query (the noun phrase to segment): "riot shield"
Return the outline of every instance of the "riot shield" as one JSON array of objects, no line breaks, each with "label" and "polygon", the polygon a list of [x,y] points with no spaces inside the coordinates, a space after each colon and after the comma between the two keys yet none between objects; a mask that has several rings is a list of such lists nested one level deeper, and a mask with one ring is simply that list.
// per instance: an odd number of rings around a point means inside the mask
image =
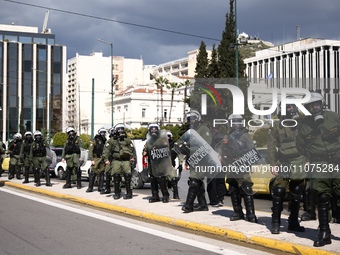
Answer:
[{"label": "riot shield", "polygon": [[172,169],[171,155],[169,143],[166,130],[160,130],[157,136],[152,136],[147,133],[147,139],[146,144],[148,152],[150,165],[151,165],[152,173],[155,177],[168,176],[172,174],[173,167]]},{"label": "riot shield", "polygon": [[243,185],[244,182],[251,182],[251,176],[254,171],[259,171],[260,167],[256,167],[257,165],[266,164],[260,153],[257,151],[251,138],[247,133],[242,130],[235,130],[234,132],[230,133],[227,137],[217,144],[215,148],[220,155],[222,164],[228,178],[236,179],[239,184],[243,189],[246,194],[251,195],[255,193],[253,190],[250,190]]},{"label": "riot shield", "polygon": [[174,149],[178,154],[184,155],[184,159],[186,163],[190,168],[190,177],[199,179],[203,180],[205,176],[208,177],[208,180],[217,177],[224,178],[224,174],[218,153],[193,129],[190,129],[185,133],[177,140],[175,144]]}]

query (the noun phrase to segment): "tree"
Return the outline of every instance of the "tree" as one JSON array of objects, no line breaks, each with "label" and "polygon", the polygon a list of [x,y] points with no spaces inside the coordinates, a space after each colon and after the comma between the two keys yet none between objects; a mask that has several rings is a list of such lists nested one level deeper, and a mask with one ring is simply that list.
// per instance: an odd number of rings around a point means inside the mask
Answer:
[{"label": "tree", "polygon": [[208,67],[207,71],[208,75],[207,77],[211,77],[215,78],[219,77],[219,72],[218,59],[218,55],[217,51],[215,47],[215,44],[213,44],[212,49],[211,58]]},{"label": "tree", "polygon": [[155,78],[155,83],[157,87],[157,89],[160,89],[161,99],[161,111],[160,126],[162,126],[164,122],[163,119],[163,91],[164,85],[165,87],[168,83],[169,85],[169,81],[168,79],[163,77],[164,76],[160,76],[160,77]]},{"label": "tree", "polygon": [[182,87],[182,83],[173,82],[169,82],[171,83],[166,84],[166,88],[170,90],[171,90],[171,98],[170,107],[169,118],[168,123],[172,122],[171,121],[171,116],[173,104],[174,98],[175,90],[181,87]]},{"label": "tree", "polygon": [[208,63],[209,65],[208,58],[208,54],[206,48],[206,44],[202,41],[199,48],[199,51],[196,58],[197,64],[196,63],[195,73],[195,77],[198,78],[204,78],[208,76]]}]

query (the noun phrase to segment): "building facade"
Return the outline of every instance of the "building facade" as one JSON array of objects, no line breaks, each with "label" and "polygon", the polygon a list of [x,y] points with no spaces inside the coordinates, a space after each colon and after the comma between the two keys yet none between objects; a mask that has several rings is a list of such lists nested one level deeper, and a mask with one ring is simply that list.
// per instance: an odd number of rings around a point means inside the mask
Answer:
[{"label": "building facade", "polygon": [[49,140],[56,132],[60,131],[63,121],[63,84],[65,84],[66,62],[66,47],[55,43],[55,35],[51,33],[49,29],[40,34],[37,27],[20,26],[12,25],[0,25],[0,104],[1,108],[0,117],[0,133],[2,136],[2,140],[7,141],[11,139],[15,133],[19,132],[23,134],[27,131],[31,131],[40,130],[45,136]]},{"label": "building facade", "polygon": [[302,88],[318,92],[324,95],[326,106],[340,114],[340,96],[339,92],[340,86],[339,80],[340,66],[339,49],[340,45],[340,41],[334,40],[328,40],[308,38],[262,50],[257,52],[255,57],[245,59],[244,62],[246,65],[246,74],[252,86],[256,86],[268,88]]}]

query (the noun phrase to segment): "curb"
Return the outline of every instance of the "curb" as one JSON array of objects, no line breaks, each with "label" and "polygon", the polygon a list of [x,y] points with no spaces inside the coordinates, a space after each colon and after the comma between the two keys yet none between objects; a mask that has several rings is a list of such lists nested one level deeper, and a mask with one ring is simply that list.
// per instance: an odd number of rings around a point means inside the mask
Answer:
[{"label": "curb", "polygon": [[35,187],[31,187],[20,184],[9,182],[11,181],[0,181],[0,186],[7,186],[54,197],[71,201],[99,208],[124,214],[131,216],[179,227],[195,231],[215,235],[215,236],[224,237],[233,240],[276,250],[293,254],[310,255],[335,255],[340,253],[322,250],[302,245],[295,244],[274,239],[255,236],[248,237],[241,232],[231,230],[224,228],[220,228],[194,222],[158,215],[156,214],[119,206],[109,204],[96,201],[58,193],[53,191],[46,190]]}]

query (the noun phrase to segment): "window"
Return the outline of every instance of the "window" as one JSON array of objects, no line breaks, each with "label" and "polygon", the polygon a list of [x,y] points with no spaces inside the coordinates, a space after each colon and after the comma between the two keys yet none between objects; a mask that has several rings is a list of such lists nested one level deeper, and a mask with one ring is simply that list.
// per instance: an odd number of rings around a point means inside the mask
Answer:
[{"label": "window", "polygon": [[146,109],[144,108],[142,108],[142,118],[145,118]]}]

